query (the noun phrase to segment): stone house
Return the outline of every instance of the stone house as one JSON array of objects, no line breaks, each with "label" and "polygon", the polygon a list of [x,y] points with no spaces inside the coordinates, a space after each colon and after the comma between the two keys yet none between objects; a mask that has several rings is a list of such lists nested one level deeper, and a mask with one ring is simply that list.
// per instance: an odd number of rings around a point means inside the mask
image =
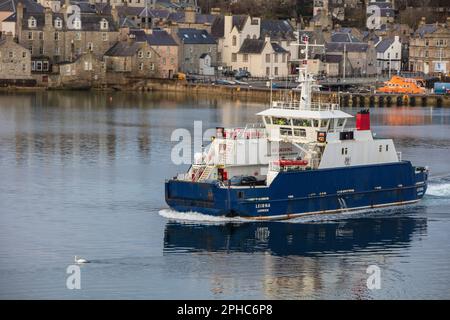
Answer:
[{"label": "stone house", "polygon": [[199,30],[190,28],[184,29],[178,29],[176,36],[176,41],[180,44],[179,51],[180,51],[179,58],[179,67],[182,72],[194,74],[201,74],[200,69],[200,59],[204,54],[208,54],[210,58],[210,66],[217,66],[217,44],[214,38],[205,30]]},{"label": "stone house", "polygon": [[340,32],[336,32],[331,35],[330,41],[325,44],[325,51],[327,55],[343,55],[342,61],[343,65],[341,71],[343,77],[345,71],[345,76],[356,77],[375,76],[377,73],[377,56],[374,44],[372,41],[364,42],[351,33],[346,30]]},{"label": "stone house", "polygon": [[14,40],[11,32],[0,39],[0,79],[31,79],[31,55],[29,50],[18,44]]},{"label": "stone house", "polygon": [[245,39],[237,55],[236,59],[233,63],[233,69],[238,70],[246,70],[250,72],[253,77],[262,77],[266,78],[271,77],[276,78],[289,76],[289,71],[288,64],[290,53],[275,42],[272,42],[270,38],[266,37],[265,39]]},{"label": "stone house", "polygon": [[433,75],[446,74],[450,73],[450,17],[449,17],[446,24],[426,24],[424,19],[422,19],[421,24],[412,37],[411,37],[409,45],[409,55],[410,71]]},{"label": "stone house", "polygon": [[55,65],[55,69],[59,69],[59,73],[58,82],[59,85],[73,85],[77,84],[84,85],[99,85],[103,83],[105,79],[105,68],[103,62],[95,56],[92,52],[88,52],[79,56],[75,61],[71,62],[60,63]]},{"label": "stone house", "polygon": [[30,50],[33,57],[39,57],[51,64],[64,61],[74,61],[81,55],[88,52],[92,52],[97,58],[101,58],[106,51],[118,40],[119,33],[116,21],[113,14],[106,14],[95,11],[86,12],[82,11],[79,17],[75,17],[67,14],[67,9],[69,5],[69,0],[65,0],[65,4],[58,13],[54,13],[50,8],[45,8],[44,12],[29,12],[26,7],[19,2],[16,7],[16,29],[18,42]]},{"label": "stone house", "polygon": [[178,72],[179,68],[179,45],[171,34],[165,30],[157,29],[150,29],[145,36],[146,40],[152,49],[153,49],[158,53],[159,57],[158,62],[157,69],[161,78],[172,78]]},{"label": "stone house", "polygon": [[120,73],[126,73],[127,77],[146,78],[151,78],[160,77],[158,67],[158,63],[160,60],[159,54],[152,48],[150,46],[147,41],[137,41],[132,33],[127,41],[120,41],[113,45],[104,55],[104,60],[107,72]]}]

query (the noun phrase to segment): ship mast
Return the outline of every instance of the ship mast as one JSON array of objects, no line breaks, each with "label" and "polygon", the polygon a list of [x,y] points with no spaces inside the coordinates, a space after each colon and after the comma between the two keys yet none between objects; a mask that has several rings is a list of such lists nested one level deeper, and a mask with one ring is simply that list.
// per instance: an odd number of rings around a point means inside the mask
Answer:
[{"label": "ship mast", "polygon": [[313,89],[317,89],[320,87],[317,83],[312,74],[308,73],[308,68],[307,64],[309,59],[309,47],[324,47],[324,45],[312,44],[309,43],[309,36],[304,33],[301,37],[298,33],[298,41],[296,45],[300,46],[298,47],[304,46],[305,59],[301,60],[301,65],[298,69],[299,73],[298,81],[300,85],[296,88],[301,90],[299,109],[306,110],[311,110],[312,104],[311,106],[312,95]]}]

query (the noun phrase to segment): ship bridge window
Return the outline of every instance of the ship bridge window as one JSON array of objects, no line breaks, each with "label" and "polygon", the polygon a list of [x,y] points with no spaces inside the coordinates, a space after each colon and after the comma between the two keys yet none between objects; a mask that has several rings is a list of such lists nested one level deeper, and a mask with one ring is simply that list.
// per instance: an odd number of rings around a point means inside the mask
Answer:
[{"label": "ship bridge window", "polygon": [[268,116],[264,117],[264,119],[267,125],[268,124],[272,124],[272,118],[270,117],[266,117]]},{"label": "ship bridge window", "polygon": [[329,124],[329,121],[331,120],[322,120],[321,123],[321,127],[324,128],[328,128]]},{"label": "ship bridge window", "polygon": [[319,120],[313,120],[313,126],[315,127],[319,127]]},{"label": "ship bridge window", "polygon": [[306,130],[304,129],[294,129],[294,136],[299,137],[306,137]]},{"label": "ship bridge window", "polygon": [[290,136],[292,135],[292,131],[291,128],[280,128],[280,134],[283,136]]},{"label": "ship bridge window", "polygon": [[339,127],[343,127],[345,123],[345,119],[339,119],[337,122],[337,126]]},{"label": "ship bridge window", "polygon": [[300,127],[311,127],[311,120],[305,119],[293,119],[293,126]]},{"label": "ship bridge window", "polygon": [[273,124],[278,125],[288,125],[290,124],[288,120],[289,119],[284,118],[280,118],[274,117],[273,120]]}]

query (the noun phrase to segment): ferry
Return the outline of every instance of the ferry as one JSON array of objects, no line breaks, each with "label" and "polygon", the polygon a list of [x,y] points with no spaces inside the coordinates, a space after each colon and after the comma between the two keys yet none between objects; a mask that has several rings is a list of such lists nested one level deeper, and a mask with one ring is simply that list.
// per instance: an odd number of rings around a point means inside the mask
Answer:
[{"label": "ferry", "polygon": [[389,81],[385,82],[385,86],[378,88],[377,91],[379,93],[402,94],[425,94],[426,92],[423,79],[410,78],[406,78],[398,76],[393,76]]},{"label": "ferry", "polygon": [[248,125],[244,128],[218,128],[211,144],[194,157],[194,162],[188,171],[167,181],[165,185],[165,199],[170,209],[183,213],[195,212],[213,216],[236,217],[253,220],[285,220],[309,215],[343,213],[352,211],[403,205],[416,203],[423,198],[427,190],[428,168],[413,166],[411,162],[403,160],[391,139],[377,139],[371,129],[370,112],[364,109],[356,114],[355,129],[347,125],[354,116],[341,110],[337,102],[312,101],[313,92],[319,90],[317,83],[304,67],[299,72],[299,86],[287,100],[271,101],[270,108],[257,114],[263,122],[255,125]]}]

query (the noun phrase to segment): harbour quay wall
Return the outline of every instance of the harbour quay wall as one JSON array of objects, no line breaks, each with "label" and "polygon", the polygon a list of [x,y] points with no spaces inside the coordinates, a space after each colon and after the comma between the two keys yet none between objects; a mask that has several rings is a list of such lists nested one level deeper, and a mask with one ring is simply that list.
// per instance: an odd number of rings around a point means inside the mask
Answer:
[{"label": "harbour quay wall", "polygon": [[[271,90],[267,88],[253,88],[245,86],[233,86],[202,84],[194,84],[178,81],[166,80],[168,81],[148,81],[141,84],[134,88],[129,88],[134,90],[176,92],[209,97],[227,97],[233,99],[237,99],[265,103],[269,103],[271,94],[274,100],[290,97],[293,91],[285,89],[277,89]],[[412,106],[417,106],[450,107],[450,95],[440,95],[432,94],[418,95],[363,93],[359,94],[353,93],[347,93],[327,92],[323,91],[315,94],[315,99],[319,99],[324,102],[331,101],[339,101],[341,106],[346,107],[368,108],[373,107]]]}]

